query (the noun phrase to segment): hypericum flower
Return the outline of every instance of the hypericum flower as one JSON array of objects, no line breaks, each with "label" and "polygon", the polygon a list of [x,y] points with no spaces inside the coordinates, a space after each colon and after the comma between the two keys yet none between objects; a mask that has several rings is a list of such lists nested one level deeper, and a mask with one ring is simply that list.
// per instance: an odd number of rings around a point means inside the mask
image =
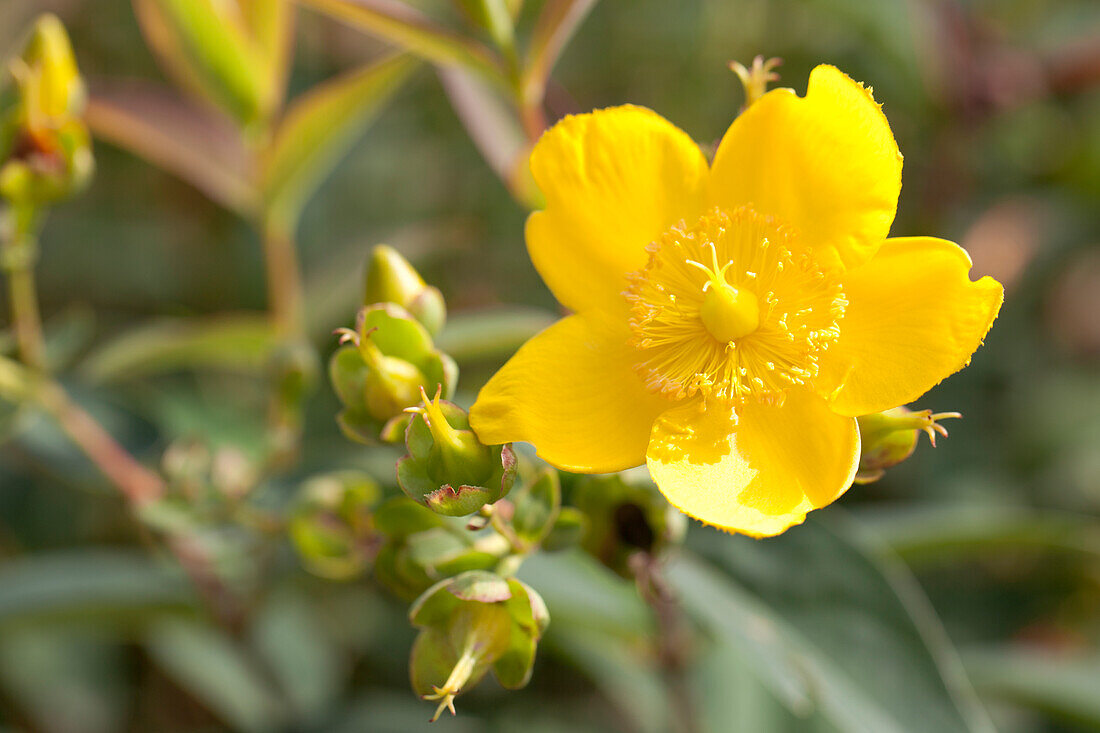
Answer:
[{"label": "hypericum flower", "polygon": [[813,70],[805,98],[780,88],[760,97],[730,126],[710,166],[689,136],[650,110],[626,106],[565,118],[544,135],[531,154],[531,170],[548,203],[527,222],[527,245],[534,264],[560,302],[575,312],[526,343],[482,390],[469,418],[483,443],[528,441],[543,459],[560,468],[587,473],[614,472],[644,463],[668,500],[686,513],[713,525],[755,536],[775,535],[802,521],[808,511],[830,504],[851,485],[861,447],[855,417],[908,403],[969,362],[999,310],[1003,288],[988,276],[972,283],[969,256],[952,242],[931,238],[887,238],[900,192],[902,159],[886,119],[869,91],[830,65]]}]

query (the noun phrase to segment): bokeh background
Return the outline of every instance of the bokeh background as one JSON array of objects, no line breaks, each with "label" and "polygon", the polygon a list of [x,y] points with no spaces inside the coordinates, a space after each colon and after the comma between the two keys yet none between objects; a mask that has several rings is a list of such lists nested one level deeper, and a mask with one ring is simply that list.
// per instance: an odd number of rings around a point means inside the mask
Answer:
[{"label": "bokeh background", "polygon": [[[810,68],[827,61],[875,88],[906,159],[895,235],[932,234],[957,241],[971,253],[975,275],[991,274],[1006,285],[1006,306],[970,367],[930,392],[917,406],[964,413],[935,451],[926,445],[878,483],[853,488],[831,514],[885,541],[918,580],[909,611],[926,618],[955,671],[965,670],[1000,731],[1100,731],[1100,4],[1090,0],[605,0],[597,4],[561,58],[547,102],[553,116],[631,101],[658,110],[705,145],[719,139],[743,101],[727,61],[782,56],[782,83],[803,91]],[[338,730],[420,730],[430,711],[407,688],[407,653],[413,634],[401,605],[365,582],[332,583],[306,575],[284,542],[260,561],[244,547],[225,571],[243,585],[263,584],[233,645],[225,646],[210,622],[181,631],[173,623],[188,602],[172,578],[131,560],[153,551],[116,494],[41,416],[7,422],[0,454],[0,724],[11,730],[73,731]],[[263,447],[265,400],[261,358],[210,356],[198,370],[162,354],[148,361],[120,352],[120,338],[153,321],[264,309],[262,250],[251,228],[187,184],[102,141],[94,184],[83,196],[55,210],[43,232],[38,274],[50,346],[72,392],[139,456],[150,462],[180,440],[257,456]],[[431,68],[425,65],[400,91],[305,211],[299,240],[309,337],[323,355],[334,348],[333,328],[350,323],[360,298],[362,266],[370,246],[385,241],[401,250],[445,295],[459,325],[493,313],[520,336],[556,317],[556,305],[527,260],[522,235],[525,215],[470,141]],[[653,695],[636,642],[602,643],[598,626],[557,638],[554,633],[596,609],[634,619],[632,589],[603,576],[546,594],[554,620],[529,689],[508,694],[488,682],[460,700],[460,716],[435,724],[442,730],[669,730],[671,713]],[[164,82],[126,0],[0,0],[0,50],[6,55],[33,14],[52,8],[68,25],[82,70],[93,85],[132,77]],[[837,730],[829,715],[794,716],[740,664],[719,659],[694,671],[702,718],[710,730]],[[309,403],[301,463],[263,484],[264,502],[277,507],[289,502],[302,478],[318,471],[357,466],[392,484],[391,455],[366,452],[342,438],[333,420],[338,403],[324,382]],[[299,20],[290,95],[388,50],[385,44],[305,10]],[[830,589],[813,585],[795,559],[808,527],[786,539],[743,544],[744,583],[804,588],[800,609],[831,609]],[[459,401],[465,403],[506,354],[472,345],[463,352]],[[908,662],[871,643],[848,663],[874,677]],[[801,627],[810,638],[859,621],[836,614]],[[456,28],[461,22],[449,3],[418,0],[413,4]]]}]

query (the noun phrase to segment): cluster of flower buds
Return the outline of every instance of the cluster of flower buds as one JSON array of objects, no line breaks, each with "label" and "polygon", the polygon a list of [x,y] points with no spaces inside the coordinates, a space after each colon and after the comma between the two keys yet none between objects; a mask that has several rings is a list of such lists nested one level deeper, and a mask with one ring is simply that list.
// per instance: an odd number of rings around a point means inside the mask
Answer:
[{"label": "cluster of flower buds", "polygon": [[937,434],[947,438],[948,432],[938,421],[945,419],[962,417],[958,412],[934,413],[930,410],[912,411],[905,407],[898,407],[885,411],[862,416],[857,419],[861,438],[861,453],[858,471],[855,481],[859,483],[871,483],[881,478],[886,470],[908,459],[914,453],[920,433],[925,433],[929,438],[930,444],[935,447]]},{"label": "cluster of flower buds", "polygon": [[378,441],[399,442],[411,417],[404,410],[420,404],[423,389],[439,390],[448,397],[452,395],[457,379],[457,367],[451,358],[434,347],[431,336],[425,328],[400,306],[392,303],[381,303],[364,307],[358,314],[356,329],[341,329],[342,347],[335,352],[330,363],[330,376],[335,390],[344,407],[337,420],[348,438],[369,444]]},{"label": "cluster of flower buds", "polygon": [[21,55],[9,62],[12,85],[0,95],[0,197],[17,206],[34,208],[66,198],[80,191],[90,179],[94,168],[89,132],[82,118],[86,95],[68,36],[62,24],[55,16],[47,14],[37,20]]},{"label": "cluster of flower buds", "polygon": [[457,695],[475,684],[491,670],[501,685],[509,690],[524,687],[530,678],[538,642],[549,622],[549,615],[544,602],[534,590],[514,577],[506,579],[492,573],[474,570],[441,581],[425,591],[410,608],[410,621],[421,630],[412,649],[410,673],[414,690],[425,700],[439,701],[433,722],[448,708],[454,715],[454,700]]}]

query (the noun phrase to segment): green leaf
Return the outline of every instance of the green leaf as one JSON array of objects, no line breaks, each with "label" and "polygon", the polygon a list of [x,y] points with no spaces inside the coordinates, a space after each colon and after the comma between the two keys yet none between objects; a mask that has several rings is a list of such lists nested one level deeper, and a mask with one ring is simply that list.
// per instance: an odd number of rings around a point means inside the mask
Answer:
[{"label": "green leaf", "polygon": [[287,587],[279,590],[270,596],[252,627],[251,634],[256,647],[277,679],[288,700],[302,718],[315,718],[325,713],[341,692],[342,685],[350,669],[339,648],[325,631],[319,621],[319,609],[295,589]]},{"label": "green leaf", "polygon": [[918,588],[899,563],[877,562],[867,549],[850,541],[859,530],[842,522],[835,532],[818,518],[773,539],[759,541],[707,531],[695,533],[695,545],[706,561],[681,556],[668,566],[668,577],[686,607],[720,644],[728,645],[751,665],[772,691],[796,713],[817,709],[841,730],[910,733],[917,731],[992,731],[991,725],[962,674],[957,658]]},{"label": "green leaf", "polygon": [[156,625],[147,636],[145,646],[151,658],[174,680],[225,722],[242,731],[267,731],[278,729],[287,715],[282,699],[270,688],[244,651],[234,640],[217,630],[192,621],[176,620]]},{"label": "green leaf", "polygon": [[437,69],[445,92],[455,112],[475,146],[491,169],[501,180],[517,202],[531,209],[541,208],[543,200],[528,166],[528,143],[511,104],[503,99],[498,90],[467,70],[455,67]]},{"label": "green leaf", "polygon": [[84,115],[94,135],[135,155],[194,186],[216,203],[243,216],[249,216],[257,205],[257,193],[249,179],[250,157],[238,132],[226,120],[169,90],[147,83],[129,82],[124,85],[95,86]]},{"label": "green leaf", "polygon": [[348,73],[315,87],[293,103],[280,124],[264,161],[262,178],[267,216],[286,231],[292,230],[308,200],[415,67],[415,61],[408,56],[395,56]]},{"label": "green leaf", "polygon": [[980,650],[966,653],[963,657],[966,669],[977,689],[983,696],[1038,710],[1068,721],[1100,728],[1100,656],[1076,657],[1062,657],[1035,650],[1005,648]]},{"label": "green leaf", "polygon": [[91,354],[81,366],[80,371],[93,382],[111,382],[194,368],[217,369],[254,373],[263,371],[276,341],[267,317],[252,314],[221,315],[206,320],[163,318],[134,328],[109,341]]},{"label": "green leaf", "polygon": [[631,643],[591,628],[556,624],[544,641],[556,654],[565,658],[593,681],[598,689],[616,705],[623,717],[633,723],[629,728],[646,733],[665,733],[675,729],[668,703],[668,695],[660,675],[648,654],[647,646]]},{"label": "green leaf", "polygon": [[0,567],[0,628],[7,628],[15,624],[75,621],[86,622],[131,622],[166,612],[176,613],[193,609],[195,598],[184,576],[176,569],[155,562],[140,554],[119,551],[85,549],[44,554],[6,560]]},{"label": "green leaf", "polygon": [[550,75],[563,50],[590,11],[596,5],[596,0],[547,0],[537,22],[529,45],[524,83],[524,94],[526,99],[536,101],[541,104]]},{"label": "green leaf", "polygon": [[960,506],[950,504],[926,507],[911,506],[895,510],[873,510],[859,513],[860,522],[870,533],[879,538],[909,564],[956,560],[962,558],[985,555],[1007,549],[1029,549],[1033,551],[1075,555],[1085,558],[1100,559],[1100,533],[1093,518],[1083,514],[1011,506],[969,505]]},{"label": "green leaf", "polygon": [[502,88],[509,88],[502,73],[499,59],[484,45],[440,26],[427,16],[407,4],[383,0],[298,0],[301,4],[311,7],[407,50],[437,65],[464,67],[476,73]]},{"label": "green leaf", "polygon": [[532,337],[558,320],[558,316],[546,310],[531,308],[496,308],[480,311],[461,313],[452,316],[436,341],[436,346],[460,362],[506,358]]},{"label": "green leaf", "polygon": [[294,50],[295,5],[291,0],[238,0],[245,25],[263,59],[263,69],[267,77],[266,82],[267,88],[272,96],[270,103],[273,110],[281,106],[285,92],[286,81]]},{"label": "green leaf", "polygon": [[147,41],[170,72],[187,88],[217,105],[243,125],[250,125],[271,111],[272,92],[262,53],[236,16],[216,0],[134,0],[134,6]]}]

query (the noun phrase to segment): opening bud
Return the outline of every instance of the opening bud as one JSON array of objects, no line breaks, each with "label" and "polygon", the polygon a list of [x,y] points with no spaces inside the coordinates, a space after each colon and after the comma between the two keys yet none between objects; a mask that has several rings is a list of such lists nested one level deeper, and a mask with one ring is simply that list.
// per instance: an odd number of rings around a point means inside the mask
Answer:
[{"label": "opening bud", "polygon": [[359,313],[356,329],[338,329],[343,346],[334,354],[330,363],[330,374],[336,393],[345,407],[338,417],[339,425],[350,438],[367,443],[378,441],[397,442],[402,438],[409,416],[403,411],[419,404],[424,389],[438,389],[449,397],[457,380],[457,368],[451,358],[434,348],[428,332],[404,310],[397,305],[386,303],[363,308]]},{"label": "opening bud", "polygon": [[860,483],[871,483],[881,478],[887,469],[904,461],[912,455],[916,447],[920,432],[928,435],[930,444],[935,447],[937,434],[947,438],[948,432],[938,421],[950,418],[962,418],[959,412],[934,413],[930,410],[912,411],[903,406],[881,412],[857,417],[862,446],[859,467],[855,482]]},{"label": "opening bud", "polygon": [[516,461],[510,445],[488,446],[481,443],[469,426],[467,413],[452,403],[441,401],[438,389],[432,401],[423,392],[421,405],[406,410],[413,415],[406,430],[406,443],[409,454],[398,461],[397,468],[398,482],[408,496],[447,516],[465,516],[504,497],[512,487],[515,477]]}]

